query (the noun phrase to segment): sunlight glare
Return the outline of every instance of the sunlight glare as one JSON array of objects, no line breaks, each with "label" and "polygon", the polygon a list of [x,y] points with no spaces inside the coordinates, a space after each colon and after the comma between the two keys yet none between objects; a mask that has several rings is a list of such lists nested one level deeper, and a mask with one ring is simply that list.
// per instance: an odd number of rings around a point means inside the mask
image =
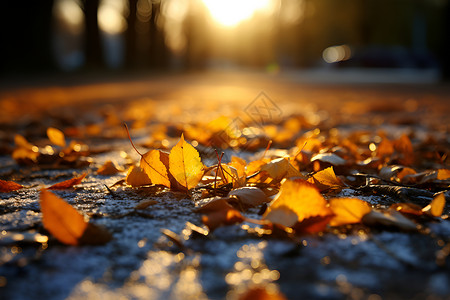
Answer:
[{"label": "sunlight glare", "polygon": [[125,18],[124,13],[126,2],[119,0],[103,0],[100,4],[98,11],[98,21],[100,29],[105,32],[109,34],[117,34],[121,33],[125,31],[127,27],[127,23]]},{"label": "sunlight glare", "polygon": [[226,1],[222,0],[202,0],[209,11],[213,19],[220,24],[227,27],[232,27],[237,25],[243,21],[249,19],[253,16],[255,12],[269,9],[270,5],[270,0],[230,0]]}]

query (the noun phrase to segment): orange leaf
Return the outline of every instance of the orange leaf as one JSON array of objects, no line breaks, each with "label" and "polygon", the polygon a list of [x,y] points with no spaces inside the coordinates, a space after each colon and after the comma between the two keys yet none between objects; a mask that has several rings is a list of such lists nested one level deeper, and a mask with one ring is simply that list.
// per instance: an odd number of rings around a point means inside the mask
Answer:
[{"label": "orange leaf", "polygon": [[333,167],[329,167],[325,169],[316,173],[310,178],[309,177],[308,182],[315,184],[318,187],[321,192],[324,191],[328,191],[330,190],[337,191],[341,190],[344,185],[340,179],[336,177],[336,176],[334,172]]},{"label": "orange leaf", "polygon": [[288,227],[294,226],[295,222],[300,222],[307,218],[320,216],[324,217],[334,214],[327,206],[327,203],[316,187],[312,184],[300,179],[292,180],[287,179],[282,185],[278,194],[266,211],[262,218]]},{"label": "orange leaf", "polygon": [[171,186],[166,164],[165,166],[163,160],[167,160],[167,153],[163,152],[159,150],[151,150],[142,156],[140,166],[148,176],[153,183],[162,185],[170,188]]},{"label": "orange leaf", "polygon": [[47,188],[47,189],[52,190],[58,190],[71,188],[75,185],[81,184],[80,183],[86,176],[88,174],[84,173],[78,177],[74,177],[74,178],[57,183]]},{"label": "orange leaf", "polygon": [[325,230],[328,224],[333,217],[333,215],[328,215],[324,216],[316,216],[307,218],[302,221],[295,224],[292,228],[295,230],[296,234],[312,234],[320,232]]},{"label": "orange leaf", "polygon": [[279,158],[273,160],[266,164],[261,167],[261,171],[266,171],[269,175],[275,182],[279,182],[280,181],[284,178],[297,177],[301,177],[302,175],[289,161],[287,158]]},{"label": "orange leaf", "polygon": [[437,172],[437,179],[440,180],[445,180],[450,179],[450,170],[446,169],[439,169]]},{"label": "orange leaf", "polygon": [[240,212],[234,209],[226,209],[224,210],[220,210],[214,211],[206,215],[202,216],[202,221],[209,229],[211,231],[215,230],[218,227],[225,225],[232,225],[238,223],[242,223],[245,219]]},{"label": "orange leaf", "polygon": [[50,140],[53,144],[61,147],[65,147],[66,145],[65,137],[63,133],[63,132],[58,129],[51,127],[50,126],[47,130],[47,135]]},{"label": "orange leaf", "polygon": [[371,208],[369,204],[365,201],[359,199],[353,198],[334,198],[329,201],[330,207],[334,214],[334,217],[330,221],[330,226],[338,226],[347,224],[360,223],[363,216],[370,212]]},{"label": "orange leaf", "polygon": [[73,245],[78,245],[79,241],[87,227],[88,223],[83,216],[77,210],[62,199],[50,192],[42,189],[40,196],[40,202],[44,227],[57,239],[64,244]]},{"label": "orange leaf", "polygon": [[179,141],[172,149],[169,155],[169,170],[171,174],[178,183],[182,186],[188,190],[194,187],[198,184],[202,177],[204,172],[203,171],[204,166],[201,161],[198,151],[191,145],[185,141],[183,135],[182,135]]},{"label": "orange leaf", "polygon": [[97,171],[97,174],[102,175],[113,175],[119,173],[117,172],[122,172],[122,171],[118,169],[114,163],[112,161],[108,160],[109,161],[106,161],[104,165],[100,167]]},{"label": "orange leaf", "polygon": [[139,167],[133,166],[131,166],[127,173],[126,182],[127,184],[132,186],[135,187],[152,184],[152,183],[148,176],[144,171],[144,170]]},{"label": "orange leaf", "polygon": [[254,286],[249,288],[249,289],[239,296],[238,300],[285,300],[287,299],[283,294],[278,291],[274,289],[270,289],[264,286]]},{"label": "orange leaf", "polygon": [[8,181],[0,180],[0,192],[10,192],[18,190],[22,188],[23,188],[23,186],[19,184],[12,181]]},{"label": "orange leaf", "polygon": [[379,145],[378,145],[376,153],[377,153],[377,157],[382,158],[386,157],[390,157],[393,153],[394,151],[394,147],[393,143],[389,140],[387,139],[383,139]]},{"label": "orange leaf", "polygon": [[435,197],[431,202],[431,203],[422,209],[423,212],[435,217],[439,217],[442,215],[445,205],[446,201],[445,197],[443,193],[441,193]]}]

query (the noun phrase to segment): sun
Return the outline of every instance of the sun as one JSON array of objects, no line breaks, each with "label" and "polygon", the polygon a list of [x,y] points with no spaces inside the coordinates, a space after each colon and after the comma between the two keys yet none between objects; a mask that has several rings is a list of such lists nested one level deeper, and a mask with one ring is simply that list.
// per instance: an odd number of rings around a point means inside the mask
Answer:
[{"label": "sun", "polygon": [[204,3],[212,17],[216,22],[224,26],[228,27],[232,27],[237,25],[243,21],[251,18],[255,12],[263,10],[268,9],[270,5],[270,0],[203,0]]}]

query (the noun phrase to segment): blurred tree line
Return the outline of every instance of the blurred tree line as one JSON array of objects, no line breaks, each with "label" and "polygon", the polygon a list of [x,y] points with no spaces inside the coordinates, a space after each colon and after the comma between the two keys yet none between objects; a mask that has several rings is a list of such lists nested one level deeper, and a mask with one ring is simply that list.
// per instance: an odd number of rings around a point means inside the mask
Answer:
[{"label": "blurred tree line", "polygon": [[[450,0],[278,0],[276,10],[270,14],[255,14],[253,21],[243,22],[234,28],[225,29],[213,25],[201,0],[184,1],[184,14],[171,16],[168,11],[180,12],[179,3],[172,0],[125,0],[127,9],[125,15],[126,29],[120,33],[124,50],[120,70],[146,69],[151,70],[176,68],[185,69],[203,68],[216,61],[231,61],[235,64],[262,68],[272,65],[284,67],[305,67],[316,66],[321,59],[322,51],[329,46],[346,44],[354,48],[356,52],[378,47],[378,49],[400,46],[414,53],[434,56],[446,77],[450,76],[450,63],[448,53],[450,46]],[[54,7],[57,0],[0,1],[0,75],[5,76],[15,73],[53,72],[60,69],[55,58],[54,40],[55,24]],[[81,48],[83,59],[78,70],[106,70],[110,67],[105,59],[105,53],[110,50],[103,40],[105,36],[99,25],[98,13],[101,0],[75,0],[81,8],[84,18]],[[373,56],[384,54],[373,50]]]}]

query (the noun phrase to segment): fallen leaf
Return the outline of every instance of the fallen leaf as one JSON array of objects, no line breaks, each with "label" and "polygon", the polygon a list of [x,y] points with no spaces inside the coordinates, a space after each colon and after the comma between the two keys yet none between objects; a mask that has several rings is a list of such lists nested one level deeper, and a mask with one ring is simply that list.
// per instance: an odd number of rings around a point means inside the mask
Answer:
[{"label": "fallen leaf", "polygon": [[277,196],[272,202],[264,214],[262,218],[291,228],[296,222],[301,222],[305,219],[312,217],[324,217],[333,215],[333,213],[327,205],[327,201],[322,196],[317,188],[312,184],[306,181],[299,179],[293,180],[287,179],[283,183]]},{"label": "fallen leaf", "polygon": [[38,147],[34,145],[29,143],[22,135],[16,134],[14,138],[14,140],[16,147],[14,150],[12,154],[12,158],[18,162],[26,160],[29,160],[35,163],[40,154]]},{"label": "fallen leaf", "polygon": [[291,164],[287,158],[279,158],[273,160],[262,166],[261,167],[261,171],[266,171],[269,175],[275,182],[279,182],[280,181],[284,178],[297,177],[302,177],[302,174]]},{"label": "fallen leaf", "polygon": [[102,175],[113,175],[123,171],[121,169],[120,171],[112,161],[108,160],[97,170],[97,174]]},{"label": "fallen leaf", "polygon": [[201,161],[198,151],[191,145],[185,141],[183,135],[182,135],[179,141],[171,150],[169,156],[169,170],[172,175],[177,182],[182,186],[188,190],[196,186],[200,181],[203,175],[203,169],[204,167]]},{"label": "fallen leaf", "polygon": [[50,192],[43,189],[40,194],[40,203],[42,214],[43,224],[46,230],[47,230],[57,239],[64,244],[73,245],[79,245],[79,240],[88,226],[84,216],[79,213],[76,209],[62,199]]},{"label": "fallen leaf", "polygon": [[329,200],[330,208],[334,212],[334,217],[330,221],[330,226],[339,226],[343,225],[348,224],[360,223],[362,219],[365,215],[371,211],[370,205],[365,201],[355,198],[334,198]]},{"label": "fallen leaf", "polygon": [[63,132],[56,128],[50,127],[47,130],[47,135],[52,144],[57,145],[55,146],[65,147],[66,145],[65,137],[63,133]]},{"label": "fallen leaf", "polygon": [[411,203],[394,203],[388,208],[395,210],[404,214],[419,216],[423,215],[423,211],[421,207],[418,205]]},{"label": "fallen leaf", "polygon": [[43,189],[40,193],[40,203],[42,215],[42,221],[45,229],[51,233],[56,239],[62,243],[69,245],[101,245],[107,243],[112,239],[112,235],[105,229],[94,224],[89,223],[88,220],[73,207],[61,198],[49,191]]},{"label": "fallen leaf", "polygon": [[87,173],[83,173],[83,174],[77,177],[57,183],[47,188],[47,189],[52,190],[58,190],[71,188],[75,185],[76,185],[80,184],[85,177],[86,177]]},{"label": "fallen leaf", "polygon": [[343,182],[336,176],[333,167],[329,167],[325,169],[316,173],[310,178],[309,177],[308,182],[315,184],[319,189],[321,192],[326,191],[330,191],[337,192],[341,190],[344,186]]},{"label": "fallen leaf", "polygon": [[17,183],[12,181],[8,181],[0,180],[0,192],[10,192],[18,190],[22,188],[23,188],[23,186]]},{"label": "fallen leaf", "polygon": [[423,212],[429,214],[434,217],[439,217],[442,215],[445,205],[446,201],[445,196],[443,193],[441,193],[435,197],[431,202],[431,203],[422,209]]},{"label": "fallen leaf", "polygon": [[226,225],[232,225],[238,223],[242,223],[245,219],[240,212],[234,209],[229,209],[227,210],[218,210],[202,216],[202,222],[209,228],[210,232],[214,231],[218,227]]},{"label": "fallen leaf", "polygon": [[127,173],[126,182],[129,186],[135,187],[152,184],[152,183],[145,171],[141,168],[136,166],[131,166]]},{"label": "fallen leaf", "polygon": [[394,144],[389,140],[385,138],[381,141],[376,150],[376,156],[380,158],[386,158],[391,156],[394,152]]},{"label": "fallen leaf", "polygon": [[233,209],[234,209],[232,205],[228,202],[231,199],[227,198],[211,198],[211,200],[196,209],[196,212],[201,213],[205,213],[205,214],[213,212],[226,210]]},{"label": "fallen leaf", "polygon": [[158,203],[158,201],[150,199],[143,199],[145,200],[141,200],[134,208],[135,209],[141,210],[146,208],[152,205],[154,205]]},{"label": "fallen leaf", "polygon": [[370,211],[368,214],[364,215],[361,222],[369,226],[380,226],[395,227],[401,230],[408,231],[417,231],[417,225],[412,221],[405,217],[400,213],[395,210],[389,209],[384,211],[374,210]]},{"label": "fallen leaf", "polygon": [[318,161],[331,164],[331,165],[335,166],[339,166],[344,165],[346,164],[346,160],[345,160],[339,156],[333,153],[321,153],[316,155],[311,158],[311,162]]},{"label": "fallen leaf", "polygon": [[239,296],[238,300],[286,300],[287,298],[281,293],[277,290],[273,289],[270,289],[264,286],[259,286],[255,287],[252,287],[240,295]]},{"label": "fallen leaf", "polygon": [[448,169],[441,169],[437,170],[437,179],[440,180],[445,180],[450,179],[450,170]]},{"label": "fallen leaf", "polygon": [[143,155],[140,162],[140,166],[148,176],[153,183],[162,185],[170,188],[171,184],[167,168],[168,168],[167,163],[165,165],[164,161],[168,162],[169,159],[168,154],[159,150],[151,150]]},{"label": "fallen leaf", "polygon": [[233,197],[237,198],[242,205],[246,207],[256,207],[264,203],[270,202],[270,200],[265,194],[262,190],[256,187],[241,187],[243,188],[238,188],[231,191],[228,195],[228,197]]}]

